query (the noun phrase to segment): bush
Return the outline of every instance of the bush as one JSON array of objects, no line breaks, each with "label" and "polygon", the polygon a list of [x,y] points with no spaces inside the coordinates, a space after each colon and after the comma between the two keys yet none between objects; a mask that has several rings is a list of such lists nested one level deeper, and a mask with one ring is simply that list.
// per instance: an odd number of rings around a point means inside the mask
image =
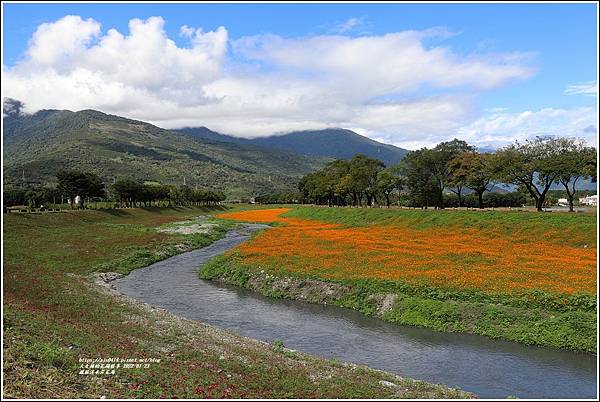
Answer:
[{"label": "bush", "polygon": [[[502,193],[490,192],[486,192],[483,196],[483,203],[485,208],[510,207],[520,207],[526,204],[527,202],[525,195],[519,192]],[[477,194],[473,193],[462,196],[462,206],[465,207],[476,208],[479,206]],[[445,207],[459,207],[458,197],[456,194],[444,194],[444,203]]]}]

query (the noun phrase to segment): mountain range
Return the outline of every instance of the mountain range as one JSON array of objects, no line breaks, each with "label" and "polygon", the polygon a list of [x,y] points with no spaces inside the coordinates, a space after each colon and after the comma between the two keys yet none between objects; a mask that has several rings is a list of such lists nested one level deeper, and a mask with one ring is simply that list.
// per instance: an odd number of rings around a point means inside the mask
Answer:
[{"label": "mountain range", "polygon": [[264,138],[244,139],[218,133],[204,127],[167,130],[148,123],[90,110],[74,112],[66,110],[41,110],[32,114],[24,114],[17,110],[4,115],[3,175],[5,186],[27,186],[54,183],[56,171],[67,168],[96,172],[108,183],[122,177],[131,177],[146,181],[216,188],[225,191],[229,199],[237,199],[265,193],[293,190],[303,175],[321,168],[332,158],[351,158],[357,152],[383,160],[386,164],[397,163],[407,151],[371,140],[349,130],[339,129],[297,132]]},{"label": "mountain range", "polygon": [[360,135],[353,131],[346,129],[336,128],[317,130],[296,131],[285,134],[247,139],[222,134],[211,130],[205,127],[189,128],[174,130],[194,138],[213,141],[234,143],[242,145],[251,145],[263,148],[291,152],[307,156],[314,156],[341,159],[351,159],[356,153],[361,153],[367,156],[381,160],[388,166],[397,164],[409,151],[392,145],[381,143]]}]

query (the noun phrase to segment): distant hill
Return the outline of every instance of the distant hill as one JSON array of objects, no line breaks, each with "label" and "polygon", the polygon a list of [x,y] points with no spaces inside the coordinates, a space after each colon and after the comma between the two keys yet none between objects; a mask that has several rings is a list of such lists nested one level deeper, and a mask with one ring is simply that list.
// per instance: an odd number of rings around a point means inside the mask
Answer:
[{"label": "distant hill", "polygon": [[286,151],[308,156],[315,156],[342,159],[349,159],[359,153],[381,160],[388,166],[397,164],[409,151],[392,145],[381,143],[360,135],[350,130],[337,128],[331,129],[299,131],[259,138],[247,139],[226,135],[213,131],[205,127],[197,128],[186,128],[174,130],[195,138],[200,138],[206,140],[258,146],[264,148]]},{"label": "distant hill", "polygon": [[66,110],[41,110],[34,114],[9,113],[4,116],[4,166],[3,173],[5,185],[29,185],[50,183],[55,180],[55,173],[63,168],[77,168],[82,170],[98,172],[108,184],[119,177],[132,177],[142,180],[153,180],[165,183],[182,184],[185,176],[186,183],[191,186],[208,186],[221,189],[232,199],[275,191],[287,191],[293,189],[301,176],[322,167],[327,162],[324,158],[303,156],[283,151],[261,148],[248,144],[212,140],[200,137],[186,136],[142,122],[91,110],[74,112]]}]

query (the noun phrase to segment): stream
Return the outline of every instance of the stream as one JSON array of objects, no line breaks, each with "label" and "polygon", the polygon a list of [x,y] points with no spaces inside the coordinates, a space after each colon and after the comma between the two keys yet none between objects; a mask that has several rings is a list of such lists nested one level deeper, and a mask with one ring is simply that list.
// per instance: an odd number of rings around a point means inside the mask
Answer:
[{"label": "stream", "polygon": [[347,309],[334,306],[312,304],[298,301],[269,298],[247,290],[199,279],[198,272],[203,263],[245,241],[254,231],[264,229],[264,225],[248,224],[241,228],[230,231],[224,238],[207,247],[178,255],[133,272],[113,282],[117,290],[135,299],[167,310],[178,315],[228,329],[245,336],[269,342],[280,339],[286,347],[311,354],[369,366],[403,376],[460,388],[474,393],[483,398],[504,398],[510,396],[521,398],[596,398],[597,356],[550,348],[536,347],[475,335],[437,332],[428,329],[397,325]]}]

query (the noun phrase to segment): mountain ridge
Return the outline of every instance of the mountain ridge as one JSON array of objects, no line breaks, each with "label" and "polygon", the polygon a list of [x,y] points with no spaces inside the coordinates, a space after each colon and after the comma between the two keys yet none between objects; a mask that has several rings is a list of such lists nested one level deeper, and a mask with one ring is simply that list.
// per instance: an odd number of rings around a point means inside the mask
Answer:
[{"label": "mountain ridge", "polygon": [[317,130],[305,130],[273,135],[264,137],[242,138],[220,133],[203,126],[199,127],[187,127],[171,130],[190,136],[215,141],[252,145],[264,148],[293,152],[301,155],[326,157],[338,159],[349,159],[358,153],[381,160],[388,166],[396,164],[410,151],[388,144],[381,143],[344,128],[332,128]]},{"label": "mountain ridge", "polygon": [[291,153],[229,143],[193,139],[148,123],[90,109],[75,112],[66,110],[45,109],[32,114],[12,113],[4,116],[4,165],[3,174],[6,185],[37,185],[55,182],[55,173],[64,167],[97,172],[108,184],[119,177],[131,177],[141,180],[159,181],[168,184],[181,184],[185,177],[187,185],[217,188],[225,191],[230,199],[248,197],[256,194],[292,190],[301,176],[322,167],[328,161],[323,158],[310,158]]}]

